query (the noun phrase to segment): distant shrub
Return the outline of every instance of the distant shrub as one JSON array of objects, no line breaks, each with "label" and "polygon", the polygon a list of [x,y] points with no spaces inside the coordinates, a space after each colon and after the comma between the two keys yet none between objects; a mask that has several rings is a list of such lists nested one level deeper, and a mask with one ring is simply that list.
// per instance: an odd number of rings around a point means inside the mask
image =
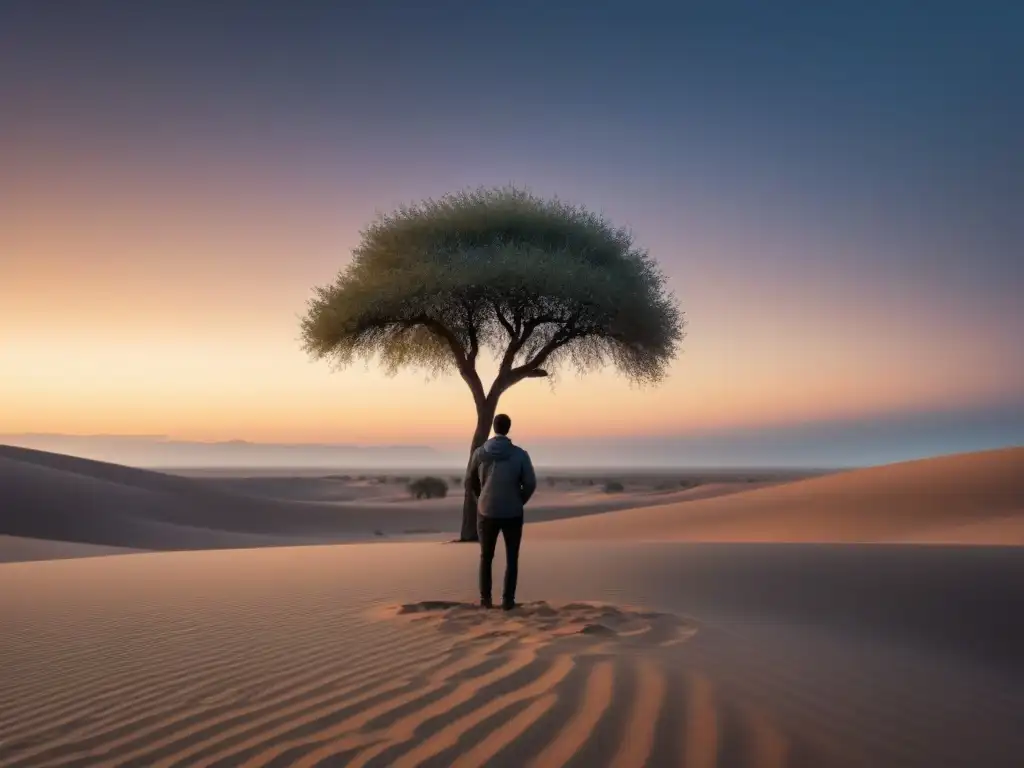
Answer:
[{"label": "distant shrub", "polygon": [[457,487],[463,484],[463,478],[456,476],[452,476],[450,479],[450,483],[452,487]]},{"label": "distant shrub", "polygon": [[625,489],[623,484],[616,480],[609,480],[604,483],[603,489],[605,493],[616,493],[623,492]]},{"label": "distant shrub", "polygon": [[388,478],[389,477],[381,475],[383,476],[377,476],[374,481],[377,484],[385,484],[388,482]]},{"label": "distant shrub", "polygon": [[411,479],[409,476],[398,476],[393,479],[396,484],[408,484]]},{"label": "distant shrub", "polygon": [[547,477],[546,481],[549,487],[553,487],[555,486],[557,481],[555,477]]},{"label": "distant shrub", "polygon": [[420,478],[408,484],[408,491],[417,499],[443,498],[447,496],[448,488],[448,484],[441,478],[430,476]]},{"label": "distant shrub", "polygon": [[588,479],[584,482],[586,482],[586,485],[591,486],[595,485],[595,481],[592,479]]}]

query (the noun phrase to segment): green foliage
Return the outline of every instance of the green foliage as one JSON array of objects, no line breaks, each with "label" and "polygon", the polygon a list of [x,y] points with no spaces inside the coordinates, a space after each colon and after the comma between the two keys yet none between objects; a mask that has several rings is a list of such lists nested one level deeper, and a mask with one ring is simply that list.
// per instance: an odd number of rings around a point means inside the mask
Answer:
[{"label": "green foliage", "polygon": [[463,192],[405,207],[380,218],[363,231],[351,261],[332,284],[316,288],[301,326],[305,350],[314,357],[345,366],[357,359],[377,359],[390,374],[409,365],[437,373],[456,368],[480,399],[484,393],[474,370],[479,351],[488,349],[501,361],[497,392],[566,361],[581,372],[610,363],[631,380],[643,384],[661,380],[683,337],[683,316],[655,260],[634,244],[630,233],[583,209],[512,188]]},{"label": "green foliage", "polygon": [[616,480],[609,480],[604,483],[603,489],[605,493],[619,493],[625,491],[624,485],[620,482]]},{"label": "green foliage", "polygon": [[408,491],[417,499],[428,498],[443,498],[447,496],[448,488],[448,484],[444,479],[431,476],[420,478],[408,484]]}]

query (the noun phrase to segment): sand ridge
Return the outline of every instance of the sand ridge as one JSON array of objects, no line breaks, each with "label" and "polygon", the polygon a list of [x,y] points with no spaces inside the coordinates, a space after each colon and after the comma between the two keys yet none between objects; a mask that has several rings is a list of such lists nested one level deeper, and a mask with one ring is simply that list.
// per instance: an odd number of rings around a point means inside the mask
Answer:
[{"label": "sand ridge", "polygon": [[578,540],[599,539],[649,541],[794,542],[869,542],[1007,544],[1024,546],[1024,446],[919,460],[849,471],[689,502],[609,512],[583,518],[542,522],[530,528],[531,538]]},{"label": "sand ridge", "polygon": [[[71,552],[70,547],[47,547],[37,542],[50,541],[139,550],[218,549],[381,540],[388,538],[450,538],[460,525],[461,499],[458,483],[447,499],[413,500],[399,478],[376,478],[373,482],[348,475],[229,477],[182,476],[29,449],[0,445],[0,534],[17,540],[0,541],[0,560],[38,559],[47,552]],[[748,482],[708,482],[693,487],[651,477],[625,493],[605,493],[590,480],[561,480],[558,488],[545,483],[530,506],[531,521],[550,520],[726,494],[749,487]],[[76,556],[104,553],[78,548]]]},{"label": "sand ridge", "polygon": [[[800,479],[745,477],[678,481],[650,478],[620,493],[605,493],[592,479],[551,477],[554,487],[544,482],[527,510],[530,539],[603,539],[640,541],[895,542],[999,544],[1024,544],[1024,448],[1010,448],[896,464]],[[198,478],[173,475],[0,445],[0,485],[5,513],[0,520],[0,536],[15,537],[0,542],[0,555],[4,560],[37,558],[47,550],[38,541],[69,542],[141,550],[205,549],[386,540],[390,538],[450,538],[461,516],[458,489],[448,499],[410,500],[400,484],[340,475],[313,477]],[[79,549],[75,555],[102,554]]]},{"label": "sand ridge", "polygon": [[[524,605],[519,611],[483,610],[464,602],[476,572],[474,548],[412,543],[149,554],[0,565],[0,614],[12,629],[0,634],[0,764],[15,766],[278,766],[283,765],[450,766],[755,766],[934,765],[960,743],[987,766],[1004,766],[1015,736],[1009,721],[1014,689],[979,676],[958,677],[948,655],[909,677],[922,646],[880,666],[874,663],[883,635],[858,640],[859,655],[821,653],[821,639],[776,613],[723,627],[702,614],[719,603],[686,599],[687,588],[731,584],[748,592],[757,575],[742,563],[753,556],[741,549],[700,551],[689,545],[573,545],[535,542],[523,575]],[[848,610],[863,602],[865,592],[815,559],[793,551],[814,590]],[[936,610],[978,614],[954,592],[936,604]],[[702,609],[695,613],[669,607],[671,594]],[[1005,552],[998,572],[1011,582],[1015,571]],[[912,566],[904,583],[926,590]],[[954,561],[947,571],[962,579],[969,569]],[[597,558],[606,572],[600,579],[586,569]],[[873,759],[845,760],[867,748]],[[708,565],[694,572],[688,565],[699,558]],[[771,571],[786,570],[784,552]]]},{"label": "sand ridge", "polygon": [[[284,550],[162,554],[90,559],[72,589],[39,577],[54,567],[69,575],[71,562],[13,564],[0,569],[0,579],[30,580],[44,590],[31,601],[3,598],[4,615],[18,620],[19,630],[0,639],[6,685],[0,693],[0,765],[22,768],[41,766],[330,766],[616,766],[678,764],[688,752],[703,755],[695,765],[721,765],[731,754],[747,766],[773,765],[758,758],[767,734],[786,745],[785,765],[806,766],[810,747],[783,730],[764,712],[748,712],[679,656],[697,634],[696,623],[668,612],[646,610],[603,601],[532,601],[511,612],[487,611],[447,598],[409,603],[366,600],[359,595],[373,585],[371,544],[351,563],[334,548],[313,548],[298,569]],[[407,545],[405,551],[449,559],[448,548]],[[142,584],[132,574],[151,573],[154,581]]]},{"label": "sand ridge", "polygon": [[[398,621],[446,640],[448,659],[424,670],[412,691],[400,693],[311,736],[283,741],[241,763],[249,768],[286,762],[302,768],[338,763],[351,767],[445,765],[459,766],[512,765],[539,768],[568,765],[604,765],[625,768],[677,763],[695,754],[701,757],[687,765],[719,765],[715,710],[723,706],[706,680],[694,677],[668,655],[654,656],[649,651],[682,644],[697,632],[693,623],[667,614],[592,602],[552,605],[544,601],[529,602],[508,613],[456,601],[428,600],[415,603],[376,607],[366,614],[372,620]],[[753,766],[811,765],[801,761],[789,762],[791,741],[761,715],[747,713],[742,764]],[[673,744],[664,732],[665,700],[683,697],[682,689],[702,691],[689,697],[696,706],[692,719],[696,751],[689,737]],[[604,749],[600,737],[602,724],[620,738],[613,752]],[[622,653],[629,648],[646,653]]]},{"label": "sand ridge", "polygon": [[146,551],[132,548],[77,543],[55,540],[0,535],[0,563],[102,556],[124,554]]}]

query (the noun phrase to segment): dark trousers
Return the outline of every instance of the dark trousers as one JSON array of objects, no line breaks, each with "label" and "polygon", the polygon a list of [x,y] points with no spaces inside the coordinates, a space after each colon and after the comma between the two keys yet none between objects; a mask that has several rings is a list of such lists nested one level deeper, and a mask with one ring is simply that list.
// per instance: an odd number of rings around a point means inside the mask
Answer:
[{"label": "dark trousers", "polygon": [[477,527],[481,549],[481,555],[479,569],[479,585],[481,598],[490,600],[492,591],[492,563],[499,533],[503,535],[506,554],[506,568],[503,592],[503,602],[514,602],[518,575],[518,560],[524,520],[523,517],[505,518],[493,518],[477,515]]}]

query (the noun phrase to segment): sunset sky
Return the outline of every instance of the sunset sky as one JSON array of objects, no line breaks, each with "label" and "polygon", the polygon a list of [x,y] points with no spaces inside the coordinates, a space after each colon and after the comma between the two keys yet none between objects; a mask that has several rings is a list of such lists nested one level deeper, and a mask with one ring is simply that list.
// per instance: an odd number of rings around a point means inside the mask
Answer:
[{"label": "sunset sky", "polygon": [[[428,382],[416,371],[388,379],[371,364],[336,373],[300,351],[298,321],[314,285],[330,282],[377,211],[469,186],[513,184],[587,205],[625,226],[661,261],[688,316],[688,335],[669,379],[657,389],[634,390],[610,373],[523,383],[503,399],[521,441],[654,438],[806,429],[815,422],[896,423],[922,413],[955,425],[953,437],[1000,422],[1004,442],[1024,439],[1024,3],[741,3],[543,2],[217,3],[1,2],[0,7],[0,432],[159,434],[190,440],[467,444],[474,420],[469,392],[457,376]],[[952,441],[920,450],[956,449]]]}]

